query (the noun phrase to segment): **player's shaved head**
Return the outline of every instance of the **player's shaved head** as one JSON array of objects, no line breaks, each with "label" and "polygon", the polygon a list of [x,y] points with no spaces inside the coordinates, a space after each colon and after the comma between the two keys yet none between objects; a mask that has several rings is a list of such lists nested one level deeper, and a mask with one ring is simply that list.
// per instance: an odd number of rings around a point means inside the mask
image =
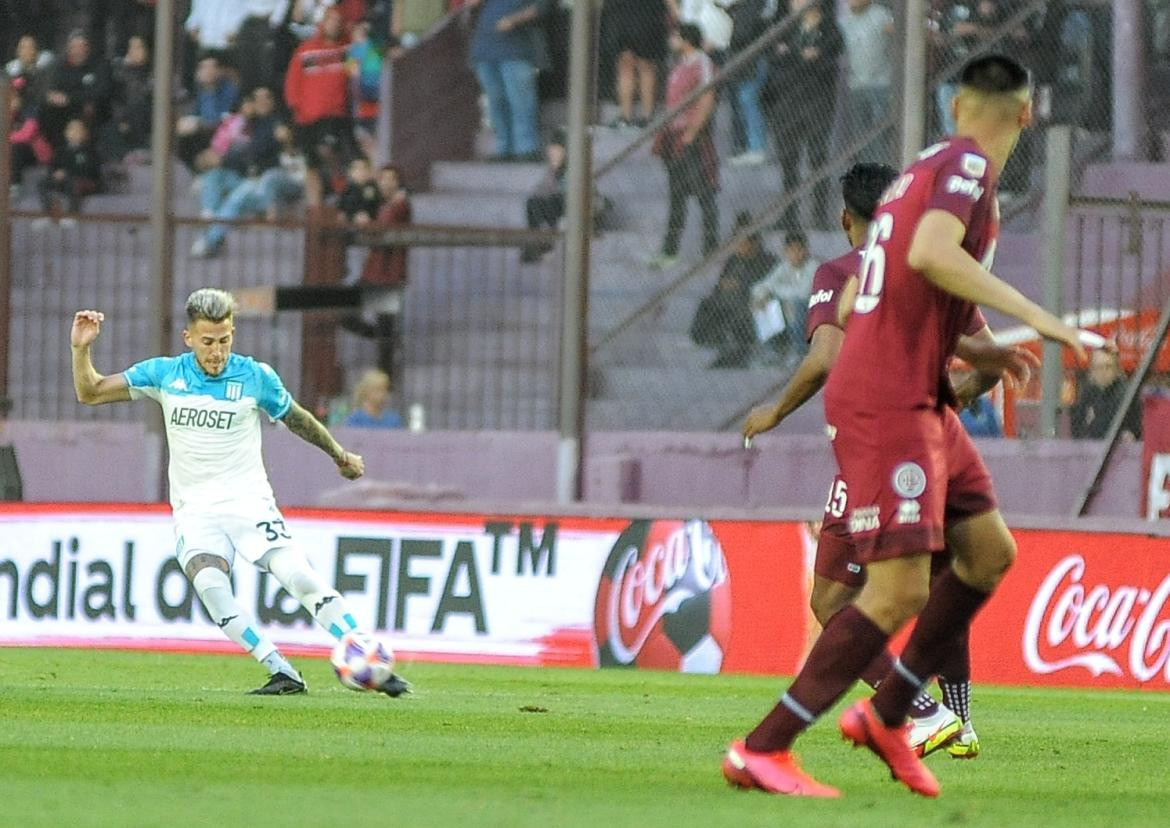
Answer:
[{"label": "player's shaved head", "polygon": [[897,170],[886,164],[864,162],[855,164],[841,177],[842,195],[846,209],[859,219],[867,223],[872,220],[883,193],[898,176]]},{"label": "player's shaved head", "polygon": [[210,288],[202,288],[191,293],[187,299],[185,308],[189,323],[193,323],[202,320],[206,320],[217,323],[229,319],[233,316],[235,305],[234,299],[231,293],[220,289]]},{"label": "player's shaved head", "polygon": [[1030,72],[1023,65],[1011,58],[995,53],[974,58],[965,65],[959,74],[958,106],[969,114],[990,114],[998,119],[1015,121],[1031,99],[1032,84]]}]

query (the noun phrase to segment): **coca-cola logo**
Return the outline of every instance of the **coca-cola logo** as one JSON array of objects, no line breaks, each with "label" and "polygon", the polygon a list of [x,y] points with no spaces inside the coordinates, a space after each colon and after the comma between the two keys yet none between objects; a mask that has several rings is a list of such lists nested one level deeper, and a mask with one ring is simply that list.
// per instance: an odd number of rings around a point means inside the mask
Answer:
[{"label": "coca-cola logo", "polygon": [[[705,521],[635,521],[619,536],[605,564],[595,603],[595,630],[601,665],[631,665],[645,649],[667,651],[667,658],[674,654],[685,655],[688,644],[699,640],[711,632],[712,602],[691,600],[710,595],[716,588],[727,583],[727,564],[721,547],[710,526]],[[664,619],[674,620],[673,629],[664,630]],[[656,636],[667,638],[666,642],[656,641]]]},{"label": "coca-cola logo", "polygon": [[1103,675],[1130,676],[1140,682],[1146,682],[1161,676],[1170,682],[1170,573],[1153,589],[1127,585],[1112,588],[1104,584],[1085,584],[1086,561],[1081,555],[1066,556],[1056,564],[1040,585],[1028,611],[1023,638],[1023,649],[1026,662],[1035,673],[1047,674],[1074,667],[1086,668],[1095,677]]}]

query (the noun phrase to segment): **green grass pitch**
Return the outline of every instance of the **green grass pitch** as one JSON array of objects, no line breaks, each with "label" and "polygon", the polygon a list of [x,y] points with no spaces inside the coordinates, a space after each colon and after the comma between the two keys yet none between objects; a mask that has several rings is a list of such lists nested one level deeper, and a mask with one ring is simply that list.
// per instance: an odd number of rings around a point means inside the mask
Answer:
[{"label": "green grass pitch", "polygon": [[822,826],[1158,826],[1170,823],[1170,694],[976,688],[975,716],[985,753],[973,763],[930,757],[944,790],[937,801],[919,799],[891,781],[876,759],[839,741],[833,718],[818,724],[798,744],[808,770],[842,789],[845,798],[832,802],[788,799],[726,788],[719,774],[721,751],[768,707],[784,682],[771,678],[419,664],[402,665],[418,692],[403,701],[342,689],[323,660],[298,660],[312,689],[308,696],[264,699],[243,695],[264,676],[247,657],[0,648],[0,825],[429,826]]}]

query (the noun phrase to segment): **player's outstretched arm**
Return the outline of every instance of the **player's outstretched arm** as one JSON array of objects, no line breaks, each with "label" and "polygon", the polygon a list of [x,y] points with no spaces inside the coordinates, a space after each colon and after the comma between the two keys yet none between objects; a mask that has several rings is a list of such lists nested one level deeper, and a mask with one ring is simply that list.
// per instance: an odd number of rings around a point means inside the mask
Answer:
[{"label": "player's outstretched arm", "polygon": [[100,332],[100,325],[105,315],[95,310],[82,310],[75,314],[71,332],[72,370],[76,396],[79,402],[89,405],[131,400],[129,387],[123,374],[104,376],[98,373],[92,363],[91,346]]},{"label": "player's outstretched arm", "polygon": [[751,411],[745,421],[741,430],[744,437],[749,439],[758,434],[776,427],[787,416],[813,397],[824,385],[839,353],[845,333],[839,328],[829,324],[821,324],[814,331],[809,350],[784,388],[776,403],[758,406]]},{"label": "player's outstretched arm", "polygon": [[1036,329],[1042,337],[1060,342],[1072,348],[1081,362],[1085,362],[1086,356],[1077,330],[1067,325],[981,266],[960,244],[967,231],[962,221],[950,212],[933,208],[923,216],[916,227],[908,254],[908,264],[939,288],[960,298],[993,308],[1011,316]]},{"label": "player's outstretched arm", "polygon": [[345,450],[318,419],[293,400],[283,419],[285,426],[293,433],[307,442],[320,448],[328,454],[337,466],[340,474],[347,479],[354,480],[360,478],[364,472],[364,461],[360,455]]}]

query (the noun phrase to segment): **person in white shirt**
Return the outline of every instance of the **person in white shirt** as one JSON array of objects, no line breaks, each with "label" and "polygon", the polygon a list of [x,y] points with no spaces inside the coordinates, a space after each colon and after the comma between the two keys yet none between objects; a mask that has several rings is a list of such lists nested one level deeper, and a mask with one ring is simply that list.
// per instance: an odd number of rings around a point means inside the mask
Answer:
[{"label": "person in white shirt", "polygon": [[[234,298],[224,290],[205,288],[194,291],[185,302],[188,323],[182,336],[190,351],[175,357],[160,356],[137,363],[121,373],[103,376],[94,369],[90,352],[105,316],[96,309],[76,312],[71,332],[73,379],[77,398],[82,404],[95,405],[149,397],[162,406],[169,452],[169,489],[176,530],[176,556],[213,621],[234,641],[270,671],[269,682],[251,693],[261,695],[288,695],[308,692],[304,680],[235,598],[228,574],[237,555],[274,576],[336,640],[358,627],[345,599],[316,573],[303,551],[296,547],[275,501],[261,455],[261,414],[283,422],[291,432],[328,453],[345,479],[356,480],[365,472],[362,456],[345,450],[316,418],[293,400],[273,368],[252,358],[232,353]],[[379,690],[394,698],[409,690],[409,684],[393,675]]]},{"label": "person in white shirt", "polygon": [[779,345],[787,344],[801,352],[805,349],[804,333],[808,299],[814,275],[821,262],[811,257],[806,236],[801,230],[790,230],[785,233],[783,258],[769,274],[752,286],[751,299],[753,313],[762,310],[772,300],[778,301],[782,309],[785,325],[784,340]]}]

